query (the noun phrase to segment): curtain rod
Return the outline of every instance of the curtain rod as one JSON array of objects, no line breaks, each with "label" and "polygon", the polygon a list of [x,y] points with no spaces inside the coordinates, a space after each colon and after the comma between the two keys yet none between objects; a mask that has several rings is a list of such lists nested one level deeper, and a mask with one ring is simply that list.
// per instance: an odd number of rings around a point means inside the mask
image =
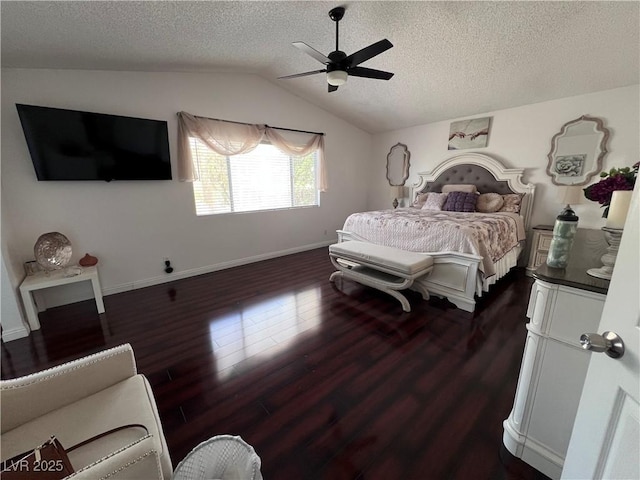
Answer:
[{"label": "curtain rod", "polygon": [[[325,134],[322,132],[317,132],[309,131],[280,127],[276,127],[265,124],[263,126],[275,129],[295,132],[311,134],[320,135],[324,136]],[[223,122],[239,124],[244,125],[256,125],[253,124],[242,122],[226,120],[207,117],[195,116],[197,118],[202,118],[210,120],[222,121]]]}]

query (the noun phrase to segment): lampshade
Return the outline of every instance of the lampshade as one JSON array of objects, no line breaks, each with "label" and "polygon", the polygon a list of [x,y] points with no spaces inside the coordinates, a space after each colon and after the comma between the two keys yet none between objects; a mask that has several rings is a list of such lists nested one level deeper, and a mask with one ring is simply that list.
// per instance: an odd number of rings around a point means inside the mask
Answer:
[{"label": "lampshade", "polygon": [[330,85],[335,86],[340,86],[346,83],[348,76],[347,71],[338,70],[334,70],[327,73],[327,81]]},{"label": "lampshade", "polygon": [[583,189],[579,186],[568,186],[564,187],[560,187],[558,194],[558,202],[564,205],[568,205],[581,203],[583,196]]}]

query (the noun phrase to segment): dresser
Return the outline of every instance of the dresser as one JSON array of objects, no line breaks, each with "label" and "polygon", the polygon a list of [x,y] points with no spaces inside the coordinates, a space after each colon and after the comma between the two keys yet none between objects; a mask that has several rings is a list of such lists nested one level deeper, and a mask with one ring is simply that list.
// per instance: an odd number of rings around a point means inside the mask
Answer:
[{"label": "dresser", "polygon": [[503,443],[510,452],[552,479],[560,478],[588,366],[591,353],[581,347],[579,340],[581,333],[596,332],[604,306],[609,281],[589,276],[586,272],[589,268],[600,265],[600,257],[607,250],[602,230],[578,229],[567,268],[563,269],[550,268],[544,263],[532,272],[535,281],[532,287],[526,316],[531,320],[526,326],[528,330],[512,412],[504,422]]},{"label": "dresser", "polygon": [[553,225],[538,225],[532,229],[532,238],[528,263],[526,269],[526,274],[532,276],[534,271],[541,265],[545,263],[546,261],[553,235]]}]

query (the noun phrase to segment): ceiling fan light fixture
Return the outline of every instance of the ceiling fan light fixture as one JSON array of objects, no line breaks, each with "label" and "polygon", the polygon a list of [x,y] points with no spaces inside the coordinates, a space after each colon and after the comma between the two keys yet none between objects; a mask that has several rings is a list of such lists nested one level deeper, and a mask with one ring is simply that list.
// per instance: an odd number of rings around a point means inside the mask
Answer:
[{"label": "ceiling fan light fixture", "polygon": [[348,75],[346,71],[340,70],[334,70],[327,73],[327,81],[330,85],[335,86],[339,86],[344,85],[347,81]]}]

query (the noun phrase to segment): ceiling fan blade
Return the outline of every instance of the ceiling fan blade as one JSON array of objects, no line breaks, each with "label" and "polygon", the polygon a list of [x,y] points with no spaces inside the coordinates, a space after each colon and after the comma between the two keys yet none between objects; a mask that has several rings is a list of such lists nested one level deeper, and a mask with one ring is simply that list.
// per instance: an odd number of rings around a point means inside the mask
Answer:
[{"label": "ceiling fan blade", "polygon": [[358,65],[375,56],[380,54],[394,46],[388,39],[383,39],[350,55],[343,60],[343,63],[349,67],[352,67]]},{"label": "ceiling fan blade", "polygon": [[346,69],[349,76],[352,76],[369,78],[385,80],[388,80],[393,77],[394,73],[373,69],[362,67],[354,67]]},{"label": "ceiling fan blade", "polygon": [[278,79],[287,79],[300,77],[307,76],[319,73],[323,73],[327,71],[326,69],[321,69],[323,70],[319,70],[290,75],[278,77]]},{"label": "ceiling fan blade", "polygon": [[320,62],[324,64],[328,64],[331,63],[331,60],[323,54],[319,52],[313,48],[303,42],[293,42],[294,46],[306,53]]},{"label": "ceiling fan blade", "polygon": [[330,93],[338,90],[338,86],[333,86],[335,85],[328,84],[328,92]]}]

